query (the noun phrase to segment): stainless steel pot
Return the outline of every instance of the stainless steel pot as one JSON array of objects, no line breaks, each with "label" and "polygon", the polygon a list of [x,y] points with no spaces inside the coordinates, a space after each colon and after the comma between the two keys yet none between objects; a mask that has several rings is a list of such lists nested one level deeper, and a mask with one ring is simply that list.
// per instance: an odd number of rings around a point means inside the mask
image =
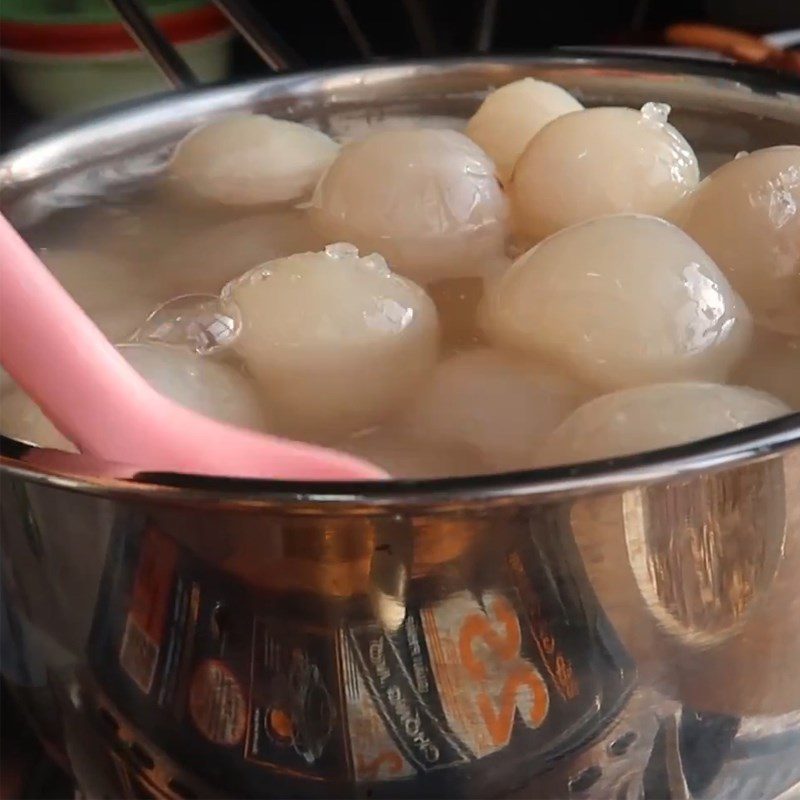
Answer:
[{"label": "stainless steel pot", "polygon": [[[800,777],[800,414],[748,430],[653,454],[576,467],[476,478],[367,485],[291,484],[140,474],[72,455],[55,456],[4,438],[2,464],[3,670],[89,796],[250,796],[789,797]],[[19,221],[31,220],[54,198],[78,192],[88,171],[125,175],[105,165],[159,148],[210,116],[250,107],[326,126],[335,115],[417,113],[467,116],[487,88],[528,74],[561,83],[591,103],[637,104],[656,99],[672,103],[680,126],[697,148],[730,155],[742,149],[800,141],[800,101],[796,87],[764,73],[702,62],[569,56],[377,66],[295,75],[159,99],[62,132],[13,153],[0,164],[3,206]]]}]

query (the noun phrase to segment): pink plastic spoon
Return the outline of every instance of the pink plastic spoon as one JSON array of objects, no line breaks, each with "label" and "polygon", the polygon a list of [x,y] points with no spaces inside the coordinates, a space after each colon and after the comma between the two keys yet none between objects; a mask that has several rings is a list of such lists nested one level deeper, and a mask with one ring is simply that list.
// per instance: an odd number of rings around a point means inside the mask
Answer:
[{"label": "pink plastic spoon", "polygon": [[347,480],[380,479],[388,476],[378,467],[346,454],[316,446],[290,441],[219,423],[180,406],[159,394],[125,361],[6,220],[0,214],[0,361],[14,380],[31,396],[57,428],[84,452],[105,460],[135,465],[147,471],[191,473],[221,476],[305,480]]}]

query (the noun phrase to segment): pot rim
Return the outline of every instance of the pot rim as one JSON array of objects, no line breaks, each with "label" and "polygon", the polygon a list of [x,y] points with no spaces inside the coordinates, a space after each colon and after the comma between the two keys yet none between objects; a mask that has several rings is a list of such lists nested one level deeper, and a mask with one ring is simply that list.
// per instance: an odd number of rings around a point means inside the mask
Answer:
[{"label": "pot rim", "polygon": [[[436,507],[439,511],[462,507],[468,503],[495,506],[525,497],[538,502],[551,501],[566,494],[576,497],[611,490],[622,490],[666,481],[683,480],[775,457],[794,449],[800,452],[800,412],[730,433],[654,451],[579,464],[493,474],[434,479],[344,482],[222,478],[190,474],[137,472],[124,465],[104,463],[99,470],[97,460],[77,454],[48,451],[0,435],[0,473],[51,486],[111,497],[172,503],[210,504],[218,508],[262,509],[271,507],[313,513],[333,510],[331,506],[352,512],[372,513],[382,508]],[[35,462],[26,461],[35,453]]]},{"label": "pot rim", "polygon": [[[566,494],[576,495],[690,477],[778,455],[800,444],[800,413],[795,413],[745,429],[661,450],[576,465],[454,478],[360,482],[312,482],[225,478],[167,473],[134,472],[130,467],[104,463],[81,455],[46,451],[0,435],[0,474],[92,494],[176,503],[211,503],[217,507],[262,508],[273,506],[315,513],[337,509],[373,513],[380,508],[405,508],[412,506],[461,507],[465,502],[495,504],[526,496],[541,501]],[[618,69],[720,80],[769,96],[800,97],[800,86],[794,79],[771,71],[723,62],[658,55],[618,55],[570,49],[524,55],[414,60],[282,74],[226,86],[211,86],[178,93],[176,101],[200,112],[205,98],[229,95],[232,103],[246,96],[255,97],[256,88],[283,84],[287,89],[321,77],[340,81],[367,73],[390,80],[401,71],[440,69],[456,71],[478,66]],[[176,102],[175,92],[113,110],[95,119],[53,134],[10,153],[0,160],[0,190],[3,196],[57,173],[52,164],[71,142],[91,141],[105,128],[107,141],[121,132],[123,120]]]}]

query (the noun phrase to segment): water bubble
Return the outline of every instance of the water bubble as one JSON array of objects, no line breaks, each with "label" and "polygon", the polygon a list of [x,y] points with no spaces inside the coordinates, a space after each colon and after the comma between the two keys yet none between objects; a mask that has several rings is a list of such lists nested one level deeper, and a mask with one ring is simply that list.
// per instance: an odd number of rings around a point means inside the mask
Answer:
[{"label": "water bubble", "polygon": [[336,258],[353,257],[358,258],[359,253],[358,249],[355,245],[345,242],[337,242],[325,246],[324,250],[325,254],[331,257]]},{"label": "water bubble", "polygon": [[349,258],[359,259],[361,268],[388,274],[390,270],[386,260],[378,253],[374,252],[359,258],[359,250],[355,245],[345,242],[337,242],[325,246],[324,253],[329,257],[338,259]]},{"label": "water bubble", "polygon": [[671,107],[668,103],[648,102],[641,107],[641,113],[644,119],[658,123],[666,123],[671,112]]},{"label": "water bubble", "polygon": [[389,274],[390,270],[389,266],[383,256],[377,253],[372,253],[361,258],[361,264],[364,268],[378,272]]},{"label": "water bubble", "polygon": [[211,355],[230,347],[238,337],[241,329],[241,319],[234,304],[227,304],[223,307],[220,298],[214,295],[190,294],[170,299],[155,309],[130,340],[139,343],[154,343],[179,348],[185,348],[199,355]]},{"label": "water bubble", "polygon": [[750,154],[749,151],[745,150],[740,150],[735,154],[734,159],[734,160],[738,160],[746,157]]}]

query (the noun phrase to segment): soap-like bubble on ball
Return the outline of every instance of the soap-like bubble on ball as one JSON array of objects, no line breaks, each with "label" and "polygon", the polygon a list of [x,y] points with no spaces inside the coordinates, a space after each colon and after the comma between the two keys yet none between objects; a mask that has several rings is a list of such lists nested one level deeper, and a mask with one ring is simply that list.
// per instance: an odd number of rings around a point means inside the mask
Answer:
[{"label": "soap-like bubble on ball", "polygon": [[169,164],[169,173],[179,184],[205,199],[228,205],[244,206],[295,201],[308,195],[323,172],[338,152],[338,145],[324,133],[304,125],[263,115],[235,114],[196,128],[179,143]]},{"label": "soap-like bubble on ball", "polygon": [[629,388],[595,398],[574,411],[543,443],[538,456],[540,465],[571,464],[655,450],[711,437],[760,423],[790,413],[790,408],[775,396],[750,388],[702,382],[680,382],[658,384]]},{"label": "soap-like bubble on ball", "polygon": [[699,168],[697,158],[688,142],[666,119],[670,108],[665,104],[647,103],[640,110],[618,107],[597,107],[562,115],[549,123],[532,138],[516,164],[509,190],[516,233],[530,243],[537,242],[563,228],[601,215],[632,212],[662,216],[698,184]]},{"label": "soap-like bubble on ball", "polygon": [[356,246],[336,242],[320,252],[298,254],[268,262],[225,286],[222,295],[223,303],[237,306],[243,326],[234,346],[278,413],[282,431],[293,436],[326,438],[343,435],[376,424],[403,404],[432,369],[438,351],[438,322],[434,304],[421,287],[393,273],[380,255],[359,256]]},{"label": "soap-like bubble on ball", "polygon": [[780,146],[746,153],[716,170],[673,210],[671,217],[708,252],[748,304],[760,325],[788,335],[800,336],[800,146]]},{"label": "soap-like bubble on ball", "polygon": [[650,382],[688,379],[723,380],[749,344],[753,329],[748,310],[709,256],[681,230],[660,218],[642,215],[623,214],[601,217],[564,229],[527,251],[487,292],[480,316],[491,339],[499,346],[541,355],[569,369],[582,380],[610,389]]},{"label": "soap-like bubble on ball", "polygon": [[232,347],[241,330],[241,319],[237,308],[231,304],[223,308],[221,299],[215,295],[192,294],[173,298],[155,309],[131,338],[135,343],[152,343],[170,347],[184,348],[199,355],[210,355],[221,352]]},{"label": "soap-like bubble on ball", "polygon": [[362,252],[379,251],[394,270],[423,284],[444,278],[482,274],[488,264],[502,255],[505,241],[507,214],[505,198],[495,176],[492,160],[473,142],[461,133],[449,130],[416,129],[383,131],[346,145],[319,182],[312,199],[310,211],[313,224],[330,240],[352,241]]},{"label": "soap-like bubble on ball", "polygon": [[582,104],[563,88],[551,83],[527,77],[502,86],[489,94],[467,124],[465,133],[492,158],[496,166],[497,173],[504,185],[508,184],[516,162],[533,136],[554,119],[564,114],[583,109]]}]

